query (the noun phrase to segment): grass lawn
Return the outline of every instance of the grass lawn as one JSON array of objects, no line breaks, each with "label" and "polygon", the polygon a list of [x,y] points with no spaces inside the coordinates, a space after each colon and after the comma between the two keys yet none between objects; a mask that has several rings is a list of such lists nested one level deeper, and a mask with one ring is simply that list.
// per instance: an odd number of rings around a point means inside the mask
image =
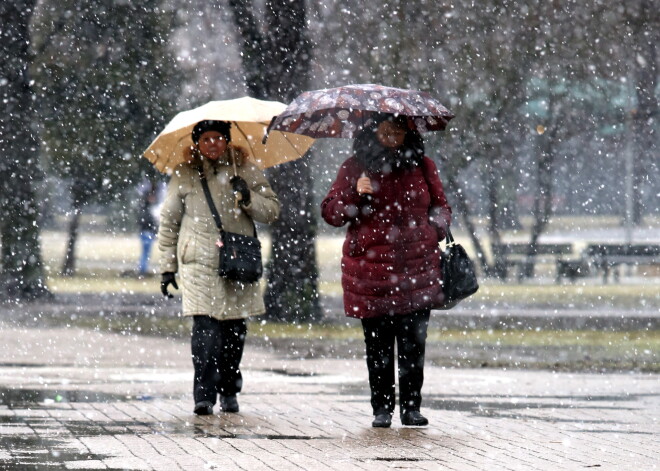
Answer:
[{"label": "grass lawn", "polygon": [[[121,275],[135,270],[140,250],[138,235],[129,233],[111,234],[103,232],[82,232],[77,245],[77,272],[75,277],[65,278],[57,275],[62,263],[66,239],[63,232],[46,232],[42,234],[43,259],[49,276],[48,285],[56,293],[83,293],[106,292],[129,293],[159,293],[159,276],[140,279]],[[481,280],[481,287],[478,293],[463,304],[468,307],[519,305],[544,308],[583,308],[660,309],[660,277],[635,278],[633,283],[628,277],[622,277],[622,284],[603,285],[598,278],[581,279],[574,284],[554,285],[551,277],[542,277],[520,284]],[[320,236],[317,243],[317,255],[320,273],[319,289],[322,294],[340,296],[340,256],[343,237]],[[154,245],[152,267],[157,267],[158,250]],[[269,259],[267,235],[264,239],[264,258]]]},{"label": "grass lawn", "polygon": [[[532,330],[499,331],[495,330],[443,330],[431,327],[429,331],[427,356],[429,363],[444,366],[482,366],[545,368],[598,371],[603,370],[632,370],[660,372],[660,331],[617,332]],[[657,311],[660,307],[660,277],[622,279],[620,284],[603,285],[598,278],[582,279],[574,284],[554,285],[550,277],[517,284],[509,284],[482,279],[480,291],[462,305],[468,308],[503,308],[507,306],[544,309],[594,309],[632,311]],[[57,273],[62,261],[65,242],[63,233],[45,233],[43,247],[49,287],[54,293],[73,294],[80,293],[159,294],[159,276],[137,278],[130,273],[135,267],[139,252],[138,235],[111,236],[101,233],[84,233],[79,240],[77,274],[73,277],[60,277]],[[249,342],[280,350],[283,355],[329,356],[362,355],[364,350],[361,330],[355,322],[346,326],[328,325],[303,326],[254,321],[250,325]],[[49,322],[134,334],[187,337],[190,331],[190,322],[179,318],[140,314],[53,319]],[[322,296],[341,296],[339,261],[342,239],[337,237],[319,238],[317,249],[321,277],[319,287]]]},{"label": "grass lawn", "polygon": [[550,284],[504,284],[487,280],[482,283],[478,292],[464,304],[475,308],[484,305],[497,306],[497,304],[534,306],[559,309],[574,308],[610,309],[614,308],[629,309],[660,309],[660,284],[653,282],[649,284],[621,284],[611,285],[581,283],[560,285]]},{"label": "grass lawn", "polygon": [[[528,307],[562,309],[572,308],[605,309],[629,309],[652,310],[660,309],[660,285],[656,283],[650,284],[620,284],[616,285],[588,284],[568,284],[564,285],[544,284],[504,284],[495,281],[483,280],[480,285],[480,289],[474,296],[463,303],[464,307],[477,309],[483,306],[495,307],[516,305]],[[160,278],[156,276],[141,278],[123,276],[116,269],[106,268],[91,269],[83,268],[73,277],[49,276],[47,285],[55,293],[92,293],[101,292],[133,294],[133,293],[148,294],[159,293]],[[339,283],[320,281],[319,290],[322,295],[341,296],[341,287]]]}]

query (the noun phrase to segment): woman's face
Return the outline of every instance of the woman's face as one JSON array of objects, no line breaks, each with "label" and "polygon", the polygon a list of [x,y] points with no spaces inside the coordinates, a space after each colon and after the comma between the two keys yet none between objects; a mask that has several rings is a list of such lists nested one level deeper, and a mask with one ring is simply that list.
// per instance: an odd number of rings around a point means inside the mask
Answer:
[{"label": "woman's face", "polygon": [[200,153],[206,158],[214,161],[220,158],[224,153],[227,147],[227,141],[223,134],[217,131],[211,130],[212,131],[207,131],[202,134],[199,139],[198,146]]},{"label": "woman's face", "polygon": [[397,148],[403,145],[406,134],[406,130],[401,127],[397,124],[391,121],[383,121],[378,126],[376,133],[378,140],[384,147],[391,148]]}]

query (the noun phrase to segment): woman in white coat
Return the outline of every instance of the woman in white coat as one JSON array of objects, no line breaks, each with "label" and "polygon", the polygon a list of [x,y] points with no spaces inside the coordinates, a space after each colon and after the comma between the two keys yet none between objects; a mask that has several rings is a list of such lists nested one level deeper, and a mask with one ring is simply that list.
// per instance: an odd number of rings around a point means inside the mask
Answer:
[{"label": "woman in white coat", "polygon": [[[261,170],[249,161],[241,150],[231,145],[230,124],[222,121],[202,121],[195,126],[191,135],[195,144],[191,161],[180,165],[174,170],[162,208],[158,237],[162,273],[161,292],[169,297],[168,286],[179,289],[174,275],[178,273],[182,286],[183,316],[193,316],[192,342],[192,358],[195,371],[194,386],[194,414],[211,415],[219,393],[221,409],[226,412],[239,412],[237,396],[243,386],[240,365],[247,329],[246,318],[264,313],[265,309],[258,283],[243,283],[229,280],[218,276],[218,230],[205,197],[200,177],[200,169],[204,174],[225,231],[249,235],[254,235],[254,221],[271,224],[279,217],[280,203]],[[236,207],[236,194],[241,194],[240,204]]]}]

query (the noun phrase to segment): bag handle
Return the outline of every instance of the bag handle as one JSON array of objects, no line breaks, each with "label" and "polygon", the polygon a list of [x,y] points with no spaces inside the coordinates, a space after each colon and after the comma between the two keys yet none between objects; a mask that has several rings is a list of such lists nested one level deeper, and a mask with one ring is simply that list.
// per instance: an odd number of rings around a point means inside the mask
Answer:
[{"label": "bag handle", "polygon": [[447,227],[445,242],[447,246],[454,245],[455,243],[453,236],[449,227]]},{"label": "bag handle", "polygon": [[[202,167],[200,166],[198,170],[202,186],[207,203],[211,212],[216,225],[221,235],[225,232],[222,227],[222,224],[220,216],[214,203],[212,197],[208,184],[207,179],[205,175]],[[249,218],[253,226],[254,236],[256,239],[257,235],[256,227],[251,218]]]},{"label": "bag handle", "polygon": [[[446,231],[446,233],[445,242],[447,246],[453,245],[455,242],[449,226],[447,226]],[[420,166],[421,171],[428,188],[430,189],[430,187],[425,170],[425,168],[423,162]]]}]

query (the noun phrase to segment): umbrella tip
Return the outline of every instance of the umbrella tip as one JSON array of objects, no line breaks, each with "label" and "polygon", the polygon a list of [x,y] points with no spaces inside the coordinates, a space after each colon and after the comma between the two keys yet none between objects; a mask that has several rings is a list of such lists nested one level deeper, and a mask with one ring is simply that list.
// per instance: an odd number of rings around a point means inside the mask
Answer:
[{"label": "umbrella tip", "polygon": [[262,139],[262,144],[265,145],[268,139],[269,134],[278,116],[276,115],[277,116],[273,116],[268,126],[267,125],[266,131]]}]

